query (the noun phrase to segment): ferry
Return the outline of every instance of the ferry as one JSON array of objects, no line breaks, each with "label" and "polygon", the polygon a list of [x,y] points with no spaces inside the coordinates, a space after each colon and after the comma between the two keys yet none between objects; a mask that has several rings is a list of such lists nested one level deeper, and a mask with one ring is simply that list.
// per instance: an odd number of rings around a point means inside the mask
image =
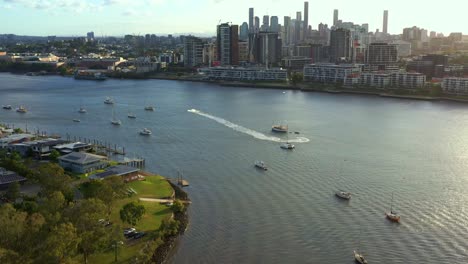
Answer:
[{"label": "ferry", "polygon": [[286,125],[275,125],[273,126],[272,127],[272,131],[274,132],[283,133],[287,133],[288,131],[288,126]]}]

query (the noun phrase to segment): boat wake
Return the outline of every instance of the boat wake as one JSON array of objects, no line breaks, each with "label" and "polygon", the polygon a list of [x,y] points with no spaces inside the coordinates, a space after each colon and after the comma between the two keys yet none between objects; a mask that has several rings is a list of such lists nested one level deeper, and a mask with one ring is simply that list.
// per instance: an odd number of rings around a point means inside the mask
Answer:
[{"label": "boat wake", "polygon": [[306,143],[310,141],[308,138],[302,137],[298,137],[287,140],[272,136],[269,136],[264,134],[242,126],[238,125],[219,117],[214,116],[196,109],[189,109],[188,112],[196,114],[207,118],[215,121],[221,124],[234,130],[251,136],[257,139],[276,142],[283,142],[302,143]]}]

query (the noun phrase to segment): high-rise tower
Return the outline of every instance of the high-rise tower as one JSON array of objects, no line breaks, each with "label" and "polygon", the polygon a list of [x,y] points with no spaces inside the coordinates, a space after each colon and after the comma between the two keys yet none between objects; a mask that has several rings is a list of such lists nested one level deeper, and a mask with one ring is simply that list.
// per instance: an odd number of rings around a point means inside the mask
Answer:
[{"label": "high-rise tower", "polygon": [[333,26],[337,26],[338,22],[338,9],[336,9],[334,10],[333,21]]},{"label": "high-rise tower", "polygon": [[254,8],[249,8],[249,33],[253,33],[254,31],[255,26],[254,23]]},{"label": "high-rise tower", "polygon": [[388,34],[388,10],[384,10],[383,23],[383,32],[384,34]]},{"label": "high-rise tower", "polygon": [[303,35],[302,39],[305,40],[307,39],[308,35],[308,31],[309,25],[308,21],[309,5],[308,1],[305,1],[304,4],[304,19],[303,24]]}]

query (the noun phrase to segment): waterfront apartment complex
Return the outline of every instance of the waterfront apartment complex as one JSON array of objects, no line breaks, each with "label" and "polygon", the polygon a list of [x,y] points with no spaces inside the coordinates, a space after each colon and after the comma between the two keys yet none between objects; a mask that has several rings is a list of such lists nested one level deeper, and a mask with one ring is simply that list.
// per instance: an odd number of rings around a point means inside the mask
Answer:
[{"label": "waterfront apartment complex", "polygon": [[203,41],[199,38],[191,36],[187,36],[186,38],[185,36],[184,47],[184,66],[187,67],[195,67],[199,65],[203,64],[203,49],[204,45]]},{"label": "waterfront apartment complex", "polygon": [[324,63],[322,64],[310,64],[305,66],[303,73],[305,81],[309,81],[327,83],[343,83],[346,77],[357,74],[361,73],[362,69],[362,65],[344,64],[340,64]]},{"label": "waterfront apartment complex", "polygon": [[450,77],[446,78],[444,78],[442,82],[442,88],[445,93],[452,94],[462,94],[467,95],[468,93],[468,78]]},{"label": "waterfront apartment complex", "polygon": [[200,73],[203,74],[206,79],[213,80],[219,80],[242,81],[287,81],[287,71],[283,69],[277,68],[270,69],[260,68],[254,68],[232,67],[212,67],[210,68],[204,68],[200,69]]}]

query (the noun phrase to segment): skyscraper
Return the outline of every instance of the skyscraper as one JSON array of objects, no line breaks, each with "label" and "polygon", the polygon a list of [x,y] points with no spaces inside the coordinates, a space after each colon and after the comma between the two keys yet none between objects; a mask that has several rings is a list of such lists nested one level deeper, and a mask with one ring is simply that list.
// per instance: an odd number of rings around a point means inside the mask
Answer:
[{"label": "skyscraper", "polygon": [[333,22],[333,26],[334,26],[336,27],[338,23],[338,18],[339,20],[338,15],[338,9],[335,9],[334,11]]},{"label": "skyscraper", "polygon": [[302,21],[301,16],[301,12],[296,12],[295,31],[295,41],[294,41],[296,44],[300,42],[301,38],[301,23]]},{"label": "skyscraper", "polygon": [[254,23],[254,8],[249,8],[249,33],[253,33],[254,31],[255,26]]},{"label": "skyscraper", "polygon": [[264,15],[263,18],[263,22],[261,31],[269,31],[269,17],[268,15]]},{"label": "skyscraper", "polygon": [[258,33],[258,32],[260,29],[260,21],[258,16],[255,16],[254,19],[254,33]]},{"label": "skyscraper", "polygon": [[276,16],[271,16],[270,23],[270,30],[268,31],[275,32],[279,32],[279,26],[278,17]]},{"label": "skyscraper", "polygon": [[218,25],[217,32],[217,54],[221,65],[237,65],[239,62],[238,39],[238,25],[229,25],[227,22],[222,24]]},{"label": "skyscraper", "polygon": [[187,36],[184,40],[184,66],[187,67],[194,67],[199,65],[203,63],[203,49],[204,45],[202,40],[199,38],[191,36]]},{"label": "skyscraper", "polygon": [[245,41],[248,39],[249,29],[249,27],[247,23],[245,22],[241,25],[240,30],[240,32],[239,39]]},{"label": "skyscraper", "polygon": [[352,54],[351,39],[351,34],[349,30],[340,28],[339,29],[335,29],[331,31],[330,42],[330,51],[329,49],[330,62],[336,62],[344,60],[350,62]]},{"label": "skyscraper", "polygon": [[308,36],[308,31],[309,27],[308,18],[309,4],[306,0],[304,3],[304,20],[303,31],[303,35],[302,39],[305,40],[306,40]]},{"label": "skyscraper", "polygon": [[383,32],[385,35],[388,34],[388,10],[384,10],[383,23]]},{"label": "skyscraper", "polygon": [[284,20],[283,24],[284,28],[284,37],[283,42],[285,46],[289,45],[290,35],[291,19],[292,18],[288,16],[284,16]]}]

